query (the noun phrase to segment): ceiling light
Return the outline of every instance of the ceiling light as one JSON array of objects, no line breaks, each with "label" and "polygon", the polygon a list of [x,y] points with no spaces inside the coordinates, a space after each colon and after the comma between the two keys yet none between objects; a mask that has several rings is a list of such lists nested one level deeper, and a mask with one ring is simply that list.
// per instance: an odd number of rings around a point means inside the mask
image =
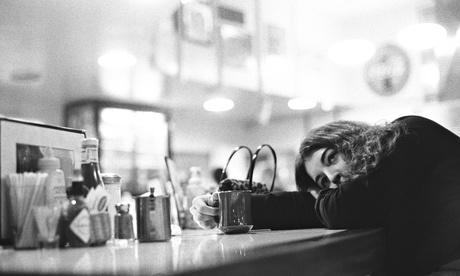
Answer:
[{"label": "ceiling light", "polygon": [[399,43],[405,47],[411,49],[415,49],[420,50],[432,48],[444,40],[447,36],[447,32],[445,28],[440,25],[432,23],[421,23],[408,26],[399,31],[397,38]]},{"label": "ceiling light", "polygon": [[203,107],[205,110],[215,112],[221,112],[230,110],[234,107],[234,103],[231,99],[225,98],[213,98],[204,102]]},{"label": "ceiling light", "polygon": [[288,107],[293,110],[304,110],[313,108],[317,105],[317,101],[311,98],[305,97],[297,97],[299,98],[294,98],[288,101]]},{"label": "ceiling light", "polygon": [[120,51],[111,51],[101,56],[98,60],[98,64],[103,67],[110,68],[124,68],[132,66],[136,64],[137,60],[135,56],[129,53],[124,52]]},{"label": "ceiling light", "polygon": [[374,55],[375,51],[375,46],[370,42],[366,40],[360,39],[351,39],[342,41],[330,47],[328,54],[329,54],[330,59],[337,63],[344,65],[354,65],[363,63],[370,59]]}]

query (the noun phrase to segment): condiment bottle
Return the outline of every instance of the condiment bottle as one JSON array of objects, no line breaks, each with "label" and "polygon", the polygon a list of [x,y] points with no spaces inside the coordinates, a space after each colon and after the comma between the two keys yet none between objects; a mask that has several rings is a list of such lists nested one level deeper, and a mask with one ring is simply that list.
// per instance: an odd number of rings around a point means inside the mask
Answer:
[{"label": "condiment bottle", "polygon": [[45,184],[46,198],[46,204],[61,204],[67,200],[66,193],[65,179],[63,171],[60,168],[60,160],[54,156],[51,148],[47,147],[44,151],[44,157],[38,160],[38,168],[40,172],[44,172],[48,174],[48,176]]},{"label": "condiment bottle", "polygon": [[197,229],[201,228],[193,219],[192,214],[188,211],[192,204],[193,199],[198,196],[206,194],[206,191],[202,184],[201,171],[201,167],[190,167],[190,177],[188,181],[188,185],[186,187],[186,201],[187,205],[185,207],[186,212],[185,217],[186,228]]},{"label": "condiment bottle", "polygon": [[81,169],[81,173],[83,178],[84,188],[83,194],[85,197],[91,188],[96,188],[97,185],[101,185],[104,186],[100,171],[98,150],[99,142],[97,138],[86,138],[82,140],[82,144]]},{"label": "condiment bottle", "polygon": [[[114,218],[117,214],[117,209],[116,205],[121,202],[121,178],[119,175],[112,173],[102,173],[102,177],[106,190],[109,194],[108,203],[108,211],[111,221],[111,225],[115,225]],[[114,227],[112,227],[111,232],[112,238],[114,238]],[[129,206],[128,209],[129,211]]]},{"label": "condiment bottle", "polygon": [[63,202],[61,210],[62,210],[60,226],[59,224],[60,231],[59,229],[60,235],[59,246],[60,248],[64,248],[68,246],[66,229],[68,224],[68,213],[70,202],[73,198],[72,186],[70,186],[66,188],[66,194],[67,200]]},{"label": "condiment bottle", "polygon": [[133,220],[132,216],[129,212],[130,204],[128,203],[117,203],[116,206],[117,213],[114,218],[115,224],[115,239],[118,240],[123,239],[130,240],[134,240]]},{"label": "condiment bottle", "polygon": [[[38,168],[40,172],[44,172],[48,174],[45,184],[45,197],[46,205],[59,205],[64,206],[68,201],[66,193],[66,188],[64,172],[60,168],[61,164],[59,159],[55,157],[50,147],[46,147],[44,151],[44,157],[38,160]],[[58,221],[57,234],[64,244],[65,240],[64,213],[62,213]]]},{"label": "condiment bottle", "polygon": [[79,181],[74,181],[72,184],[72,194],[68,208],[67,212],[66,231],[66,237],[69,247],[81,247],[88,246],[90,242],[91,230],[90,218],[90,214],[88,208],[85,203],[83,193],[83,182]]}]

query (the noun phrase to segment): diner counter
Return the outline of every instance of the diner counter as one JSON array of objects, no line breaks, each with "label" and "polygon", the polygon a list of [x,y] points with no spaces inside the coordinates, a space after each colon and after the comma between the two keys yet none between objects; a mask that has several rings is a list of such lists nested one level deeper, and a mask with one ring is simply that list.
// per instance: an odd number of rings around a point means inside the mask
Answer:
[{"label": "diner counter", "polygon": [[0,274],[29,275],[33,274],[80,275],[179,275],[292,275],[368,275],[382,266],[384,255],[384,237],[382,229],[331,230],[325,229],[310,229],[274,231],[266,230],[258,230],[243,234],[226,235],[215,229],[213,230],[183,230],[181,235],[173,236],[170,241],[162,242],[140,243],[136,242],[122,243],[109,242],[104,246],[80,248],[32,250],[17,250],[6,248],[0,250]]}]

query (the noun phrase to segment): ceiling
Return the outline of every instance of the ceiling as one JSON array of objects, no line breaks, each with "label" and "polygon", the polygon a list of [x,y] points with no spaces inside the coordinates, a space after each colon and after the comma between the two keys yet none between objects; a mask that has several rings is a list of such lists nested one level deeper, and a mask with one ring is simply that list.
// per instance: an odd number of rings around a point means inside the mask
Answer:
[{"label": "ceiling", "polygon": [[[97,64],[97,58],[112,45],[128,49],[139,57],[135,74],[144,74],[150,69],[170,74],[166,82],[171,86],[154,100],[156,104],[168,106],[183,112],[205,113],[201,108],[203,100],[221,89],[230,93],[236,100],[236,108],[225,115],[227,119],[264,122],[268,117],[272,119],[303,114],[287,108],[287,100],[292,97],[305,95],[304,90],[323,101],[326,97],[340,99],[348,105],[353,101],[363,103],[366,99],[369,103],[381,100],[362,85],[337,83],[329,84],[330,77],[342,75],[344,68],[336,68],[327,59],[325,52],[329,45],[347,37],[366,36],[376,42],[393,39],[396,30],[406,24],[416,21],[420,11],[435,4],[447,6],[451,12],[460,5],[449,6],[457,1],[387,0],[291,0],[287,1],[271,0],[246,1],[232,0],[221,0],[219,4],[240,11],[244,14],[246,21],[242,29],[253,37],[260,26],[276,26],[284,30],[283,36],[286,40],[282,45],[286,57],[288,69],[278,68],[272,79],[279,78],[278,84],[269,78],[261,83],[257,70],[235,68],[223,72],[223,78],[219,80],[218,56],[215,49],[202,47],[184,42],[180,44],[184,52],[182,73],[188,72],[192,78],[179,84],[175,83],[177,71],[177,43],[172,19],[180,1],[162,0],[0,0],[0,88],[3,92],[13,89],[19,93],[47,93],[53,97],[61,96],[70,99],[102,93],[99,82],[100,69]],[[325,73],[318,79],[316,84],[301,86],[299,80],[305,77],[315,79],[318,72],[335,72],[331,75]],[[257,63],[258,51],[250,53]],[[341,88],[351,92],[335,94]],[[252,41],[251,46],[253,50],[260,46]],[[449,18],[449,14],[443,13],[439,18]],[[363,73],[354,68],[356,77]],[[258,17],[264,24],[255,24]],[[330,88],[325,92],[317,86]],[[306,74],[299,75],[299,69]],[[199,76],[207,76],[204,81]],[[342,78],[355,78],[350,75]],[[355,95],[353,91],[362,91]]]}]

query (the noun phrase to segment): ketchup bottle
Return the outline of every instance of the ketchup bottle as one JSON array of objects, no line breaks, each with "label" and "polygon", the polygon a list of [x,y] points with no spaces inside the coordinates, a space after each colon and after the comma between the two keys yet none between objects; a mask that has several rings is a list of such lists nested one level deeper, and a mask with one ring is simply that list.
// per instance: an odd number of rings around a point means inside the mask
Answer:
[{"label": "ketchup bottle", "polygon": [[97,138],[86,138],[82,140],[81,168],[81,172],[83,179],[84,188],[83,189],[83,194],[85,198],[91,188],[95,188],[100,185],[105,188],[100,171],[98,150],[99,142]]}]

